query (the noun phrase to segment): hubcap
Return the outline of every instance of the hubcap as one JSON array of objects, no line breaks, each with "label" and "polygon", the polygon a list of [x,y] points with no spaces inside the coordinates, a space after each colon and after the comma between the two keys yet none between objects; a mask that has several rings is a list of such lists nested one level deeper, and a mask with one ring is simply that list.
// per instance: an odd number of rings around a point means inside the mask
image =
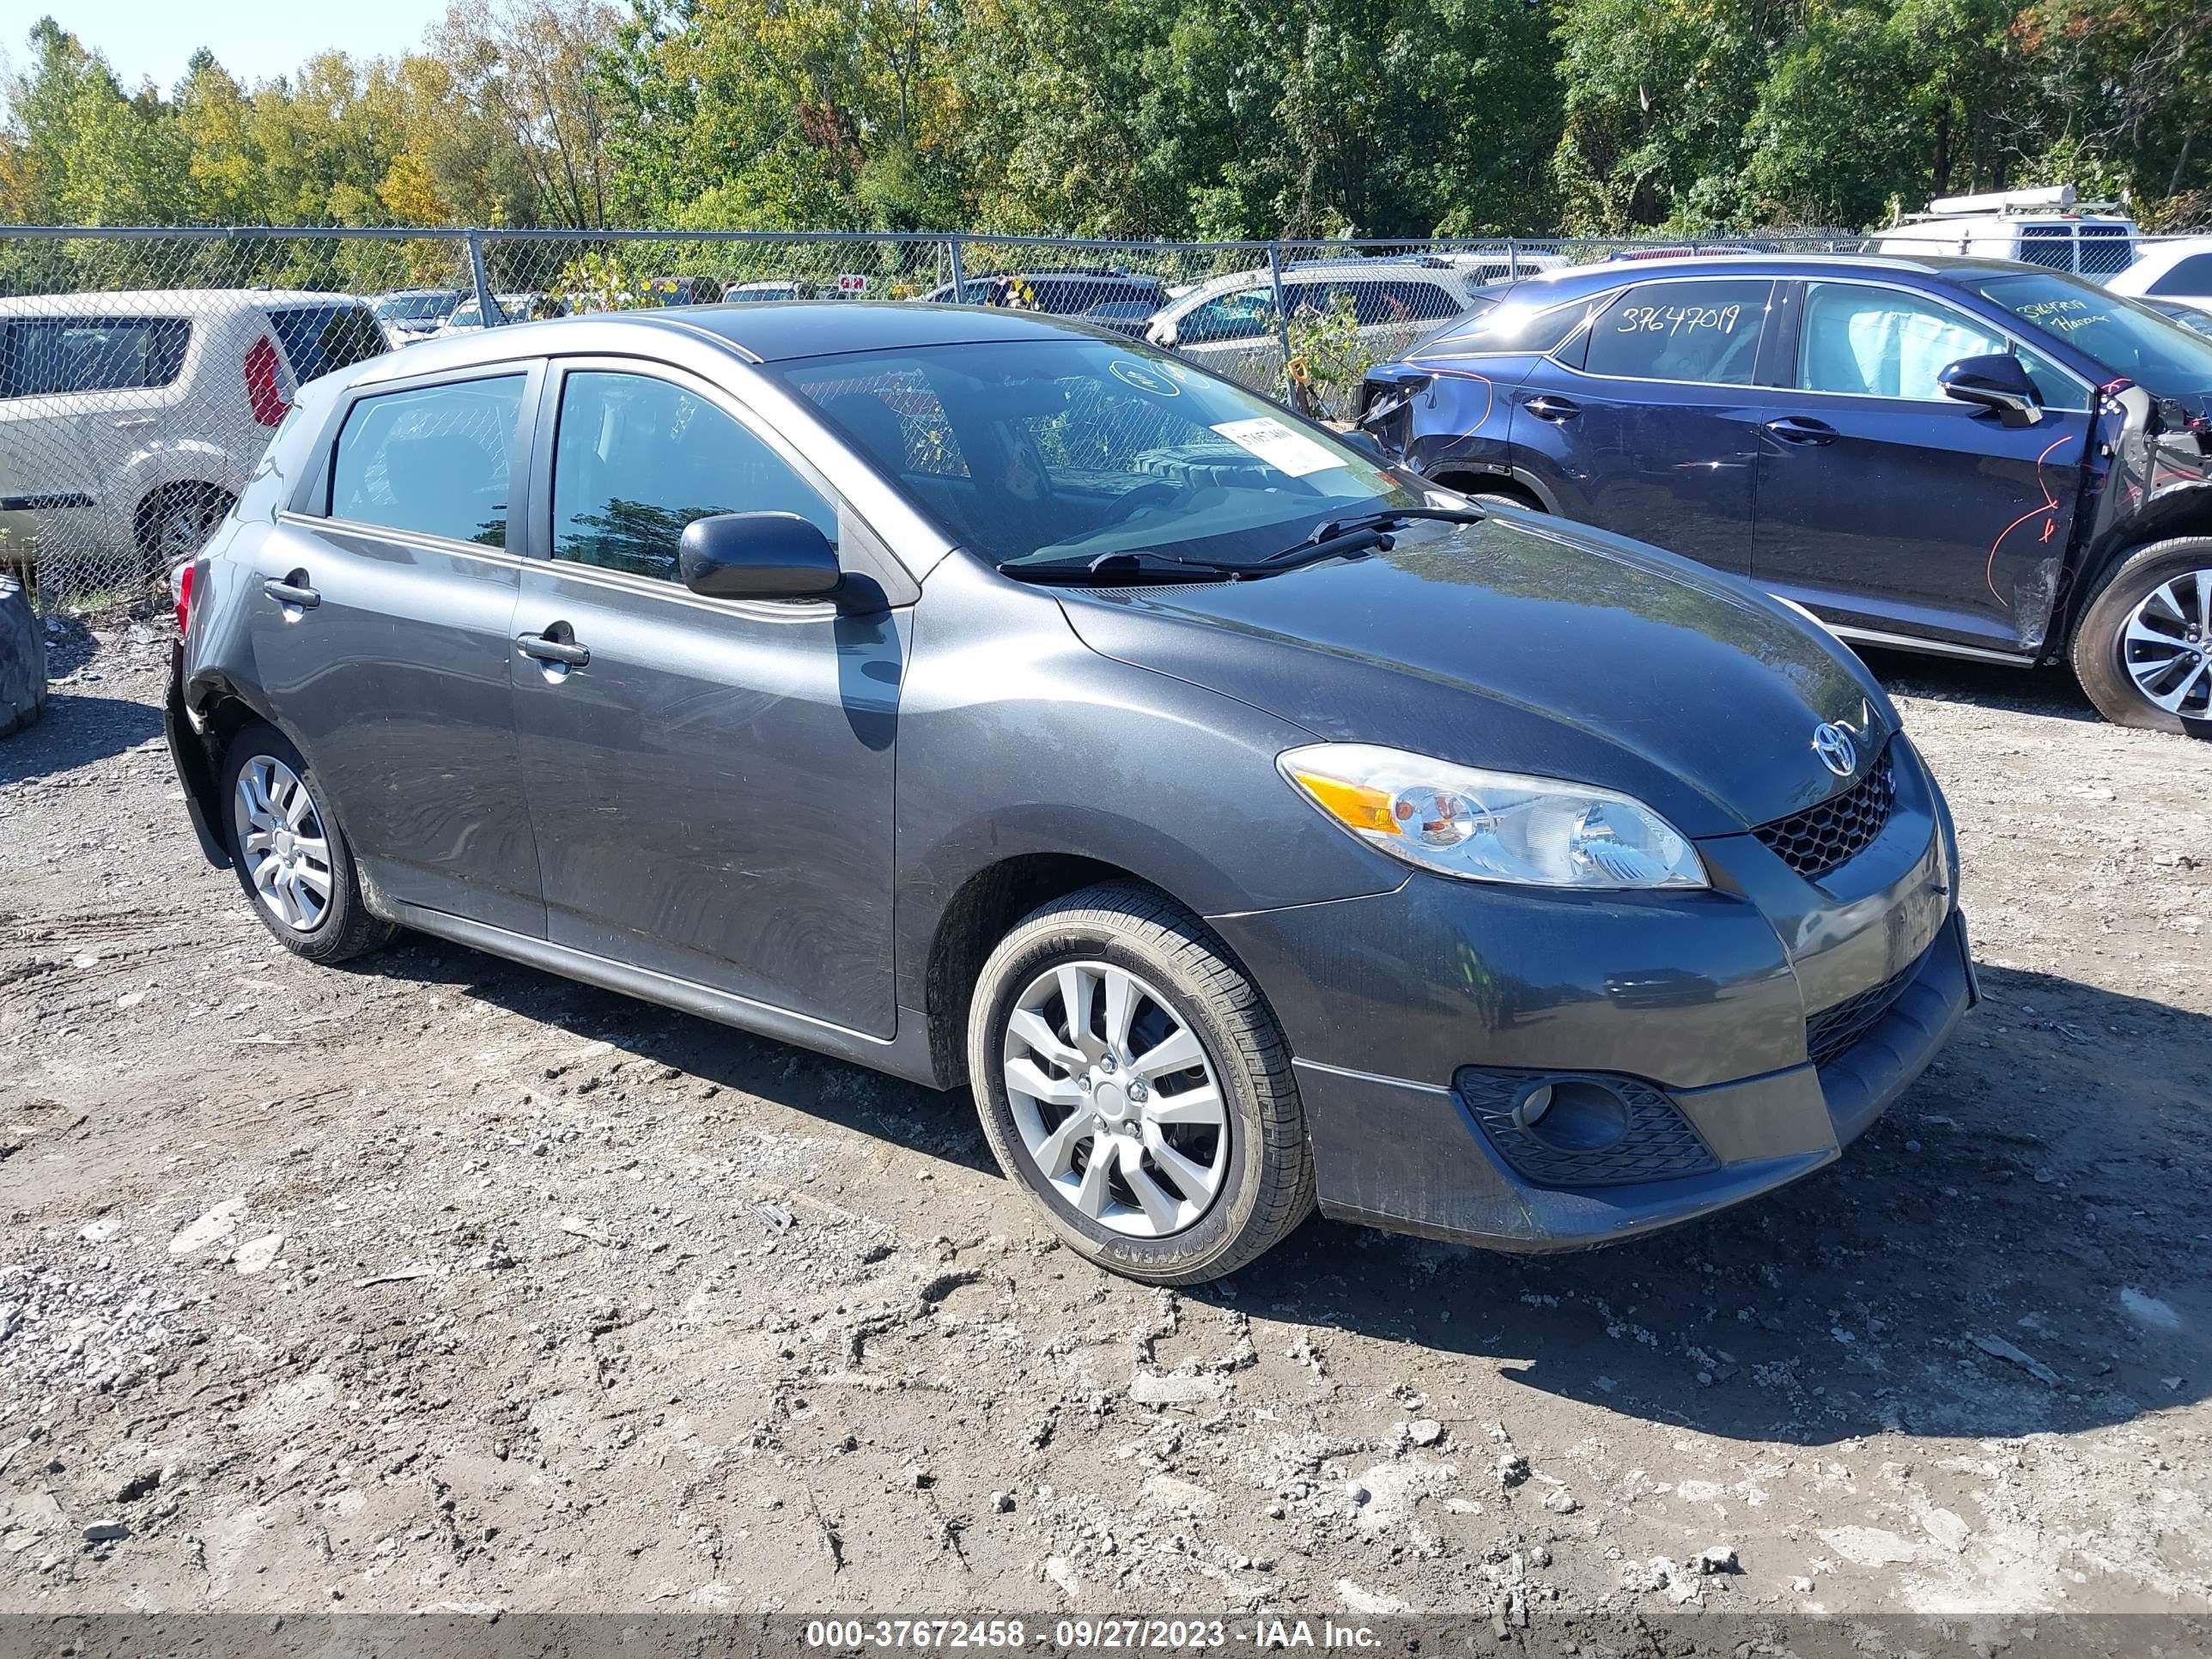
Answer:
[{"label": "hubcap", "polygon": [[2166,712],[2200,719],[2212,714],[2212,569],[2201,569],[2177,575],[2152,591],[2130,613],[2120,640],[2120,663],[2142,695]]},{"label": "hubcap", "polygon": [[330,904],[332,881],[325,831],[305,784],[285,763],[270,756],[256,756],[240,769],[232,805],[237,846],[258,898],[275,917],[298,932],[310,932],[320,923]]},{"label": "hubcap", "polygon": [[1095,961],[1059,965],[1038,975],[1019,994],[1008,1017],[1002,1039],[1003,1073],[1012,1113],[1026,1152],[1036,1170],[1075,1210],[1114,1231],[1134,1237],[1164,1238],[1198,1223],[1218,1195],[1229,1164],[1230,1128],[1218,1079],[1192,1027],[1152,985],[1121,968]]}]

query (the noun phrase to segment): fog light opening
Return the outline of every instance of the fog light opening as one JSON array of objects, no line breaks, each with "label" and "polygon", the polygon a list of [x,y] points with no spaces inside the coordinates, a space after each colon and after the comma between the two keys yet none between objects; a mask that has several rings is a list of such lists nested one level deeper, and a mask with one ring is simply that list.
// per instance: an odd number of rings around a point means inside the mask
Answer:
[{"label": "fog light opening", "polygon": [[1611,1089],[1595,1079],[1571,1079],[1534,1085],[1516,1103],[1513,1116],[1516,1126],[1547,1145],[1566,1153],[1601,1152],[1622,1141],[1629,1130],[1630,1116],[1626,1103]]}]

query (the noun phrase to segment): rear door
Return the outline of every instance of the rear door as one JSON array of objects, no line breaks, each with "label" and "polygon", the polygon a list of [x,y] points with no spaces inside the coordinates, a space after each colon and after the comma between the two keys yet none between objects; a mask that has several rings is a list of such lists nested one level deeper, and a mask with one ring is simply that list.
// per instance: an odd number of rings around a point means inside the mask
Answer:
[{"label": "rear door", "polygon": [[521,476],[538,368],[513,363],[434,380],[370,390],[351,399],[313,479],[252,553],[251,629],[261,687],[276,719],[320,773],[363,871],[380,890],[398,901],[538,938],[544,933],[536,847],[516,762],[507,665],[521,560],[509,540],[511,481]]},{"label": "rear door", "polygon": [[[2072,530],[2089,424],[2089,387],[1985,319],[1935,295],[1873,281],[1806,283],[1795,301],[1786,403],[1760,433],[1753,576],[1763,586],[1846,626],[2015,655],[2041,646]],[[1993,414],[1944,397],[1936,377],[1954,360],[2010,350],[2021,356],[2045,403],[2036,425],[2008,428]]]},{"label": "rear door", "polygon": [[[851,572],[867,534],[799,459],[722,390],[675,370],[606,358],[563,363],[545,396],[534,518],[548,525],[548,553],[526,570],[510,671],[522,766],[536,825],[551,942],[853,1030],[888,1037],[894,1027],[891,934],[894,741],[908,612],[848,613],[825,600],[747,602],[699,598],[678,576],[681,529],[695,518],[730,511],[793,511],[823,528]],[[530,654],[551,641],[570,659]]]},{"label": "rear door", "polygon": [[1732,572],[1750,570],[1757,431],[1776,393],[1755,382],[1775,284],[1766,277],[1703,276],[1657,280],[1626,288],[1510,392],[1510,442],[1516,467],[1536,479],[1565,514]]}]

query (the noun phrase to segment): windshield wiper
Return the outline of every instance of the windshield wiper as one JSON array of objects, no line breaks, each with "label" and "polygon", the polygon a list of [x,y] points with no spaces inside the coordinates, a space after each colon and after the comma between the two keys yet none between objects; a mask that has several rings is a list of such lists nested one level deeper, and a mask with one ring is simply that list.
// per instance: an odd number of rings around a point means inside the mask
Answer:
[{"label": "windshield wiper", "polygon": [[1188,559],[1148,549],[1109,552],[1091,557],[1032,563],[1009,560],[996,566],[1001,573],[1024,580],[1079,586],[1106,585],[1117,581],[1214,581],[1236,579],[1249,572],[1251,567],[1212,561]]},{"label": "windshield wiper", "polygon": [[1389,532],[1405,523],[1422,520],[1461,523],[1481,523],[1488,515],[1479,510],[1425,507],[1397,507],[1334,519],[1319,523],[1302,541],[1264,557],[1256,565],[1278,568],[1332,556],[1340,556],[1375,546],[1388,551],[1392,544]]}]

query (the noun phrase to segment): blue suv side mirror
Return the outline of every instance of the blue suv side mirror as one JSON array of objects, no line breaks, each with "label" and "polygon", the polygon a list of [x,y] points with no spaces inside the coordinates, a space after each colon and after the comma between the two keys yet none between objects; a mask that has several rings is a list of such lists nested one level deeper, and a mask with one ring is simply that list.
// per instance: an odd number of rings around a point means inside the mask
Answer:
[{"label": "blue suv side mirror", "polygon": [[1996,412],[2003,426],[2016,428],[2038,424],[2043,413],[2039,395],[2020,360],[2006,353],[1964,358],[1950,363],[1939,373],[1938,381],[1947,397]]}]

